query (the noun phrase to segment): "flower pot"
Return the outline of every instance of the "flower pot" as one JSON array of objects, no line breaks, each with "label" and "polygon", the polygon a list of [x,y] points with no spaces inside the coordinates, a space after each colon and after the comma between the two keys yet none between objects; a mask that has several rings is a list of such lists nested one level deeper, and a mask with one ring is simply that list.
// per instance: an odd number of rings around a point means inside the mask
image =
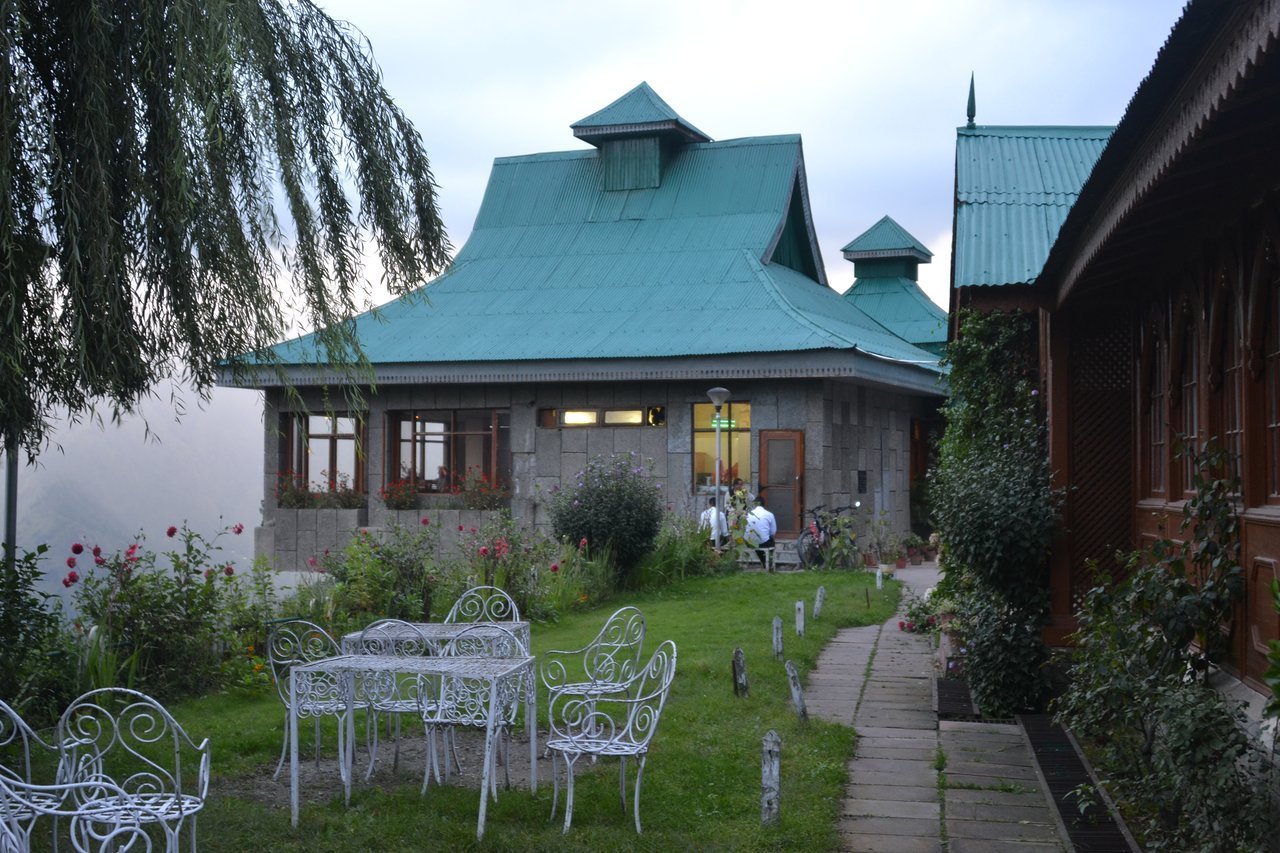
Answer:
[{"label": "flower pot", "polygon": [[865,567],[875,569],[878,565],[878,560],[873,553],[868,553],[863,555]]},{"label": "flower pot", "polygon": [[908,550],[908,559],[911,565],[921,565],[923,562],[923,555],[920,550],[913,548]]},{"label": "flower pot", "polygon": [[906,567],[907,563],[907,558],[905,556],[897,558],[895,565],[896,569],[902,569]]}]

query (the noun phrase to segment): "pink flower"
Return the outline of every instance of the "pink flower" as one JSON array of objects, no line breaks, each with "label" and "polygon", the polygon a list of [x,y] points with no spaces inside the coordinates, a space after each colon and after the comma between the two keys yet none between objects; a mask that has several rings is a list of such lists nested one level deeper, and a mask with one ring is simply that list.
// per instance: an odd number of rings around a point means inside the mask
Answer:
[{"label": "pink flower", "polygon": [[211,568],[205,570],[204,575],[207,580],[211,580],[214,576],[214,570]]},{"label": "pink flower", "polygon": [[77,582],[80,578],[77,572],[71,570],[68,574],[67,579],[73,584]]},{"label": "pink flower", "polygon": [[584,550],[587,546],[588,542],[585,536],[581,538],[578,547],[580,551]]},{"label": "pink flower", "polygon": [[481,546],[479,550],[480,557],[487,557],[489,554],[489,548],[486,546]]},{"label": "pink flower", "polygon": [[427,526],[431,523],[428,517],[425,516],[421,518],[420,522],[422,526]]},{"label": "pink flower", "polygon": [[166,531],[166,535],[168,538],[172,538],[176,535],[177,531],[176,526],[170,525]]},{"label": "pink flower", "polygon": [[906,625],[905,621],[898,621],[898,626],[900,630],[905,630]]},{"label": "pink flower", "polygon": [[62,580],[62,584],[65,588],[69,588],[71,585],[71,583],[67,577]]},{"label": "pink flower", "polygon": [[914,632],[915,630],[915,624],[912,622],[908,622],[906,627],[908,631],[910,631]]},{"label": "pink flower", "polygon": [[459,524],[457,529],[461,532],[465,529],[463,524]]},{"label": "pink flower", "polygon": [[136,542],[130,545],[126,551],[126,557],[133,557],[136,553],[140,545]]},{"label": "pink flower", "polygon": [[228,563],[223,569],[224,573],[228,578],[234,575],[234,567]]},{"label": "pink flower", "polygon": [[232,531],[234,535],[242,535],[245,526],[241,523],[237,523],[232,527]]},{"label": "pink flower", "polygon": [[95,565],[101,566],[106,564],[106,559],[99,555],[94,557]]},{"label": "pink flower", "polygon": [[317,566],[317,560],[315,556],[310,556],[307,561],[308,565],[313,568]]},{"label": "pink flower", "polygon": [[469,530],[469,532],[473,535],[477,533],[477,528],[473,526]]},{"label": "pink flower", "polygon": [[68,568],[73,569],[76,567],[77,563],[75,556],[71,556],[66,559],[66,564]]},{"label": "pink flower", "polygon": [[935,616],[931,615],[928,616],[926,621],[927,625],[932,626],[934,625],[936,621]]},{"label": "pink flower", "polygon": [[559,571],[559,567],[558,563],[553,563],[550,567],[550,571],[553,573],[557,573]]},{"label": "pink flower", "polygon": [[99,558],[101,555],[101,548],[96,545],[92,549],[92,553],[95,558]]},{"label": "pink flower", "polygon": [[81,543],[77,542],[71,546],[72,553],[77,555],[82,553],[84,551],[84,547]]}]

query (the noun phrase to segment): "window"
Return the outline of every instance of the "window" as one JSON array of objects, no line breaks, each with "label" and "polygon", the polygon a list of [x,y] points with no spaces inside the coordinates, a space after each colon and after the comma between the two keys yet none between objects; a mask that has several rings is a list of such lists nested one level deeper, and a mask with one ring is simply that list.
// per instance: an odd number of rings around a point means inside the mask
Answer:
[{"label": "window", "polygon": [[1168,432],[1166,405],[1168,376],[1168,349],[1163,335],[1153,328],[1152,353],[1149,378],[1149,404],[1147,430],[1148,446],[1148,494],[1155,496],[1166,495],[1167,486]]},{"label": "window", "polygon": [[1267,312],[1267,326],[1265,334],[1265,360],[1264,365],[1268,503],[1280,503],[1280,264],[1275,255],[1274,244],[1268,244],[1267,259],[1270,269],[1261,285],[1269,289],[1269,304]]},{"label": "window", "polygon": [[1222,445],[1229,455],[1229,476],[1237,477],[1241,476],[1240,463],[1243,446],[1243,367],[1241,323],[1237,300],[1228,295],[1224,302],[1222,347],[1223,380],[1219,399],[1218,426]]},{"label": "window", "polygon": [[288,467],[313,491],[330,491],[351,489],[357,492],[364,492],[363,418],[342,412],[329,415],[292,414],[287,416],[291,422],[285,433],[287,443],[281,458],[288,461]]},{"label": "window", "polygon": [[1195,472],[1193,455],[1196,450],[1199,436],[1199,423],[1197,390],[1199,369],[1197,327],[1189,321],[1186,326],[1181,375],[1181,397],[1180,402],[1182,413],[1181,430],[1184,435],[1184,442],[1181,471],[1183,493],[1188,494],[1194,493],[1193,476]]},{"label": "window", "polygon": [[[720,456],[721,462],[720,480],[722,487],[740,478],[750,487],[753,479],[751,460],[751,405],[746,402],[729,402],[722,407],[719,425],[721,440]],[[695,489],[713,490],[715,479],[716,439],[715,408],[710,402],[693,404],[693,473]]]},{"label": "window", "polygon": [[538,426],[544,428],[565,427],[569,428],[602,426],[615,427],[666,426],[665,407],[659,406],[651,406],[646,408],[606,408],[540,409],[538,415]]},{"label": "window", "polygon": [[511,465],[509,412],[505,410],[412,410],[389,413],[389,451],[388,478],[414,482],[419,492],[449,492],[471,470],[504,487],[510,484]]}]

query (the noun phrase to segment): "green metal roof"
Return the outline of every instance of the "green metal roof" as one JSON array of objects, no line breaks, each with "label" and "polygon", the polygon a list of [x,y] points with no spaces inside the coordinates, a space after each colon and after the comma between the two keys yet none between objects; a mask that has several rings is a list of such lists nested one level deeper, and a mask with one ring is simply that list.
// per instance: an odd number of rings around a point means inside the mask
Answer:
[{"label": "green metal roof", "polygon": [[[373,364],[663,357],[824,350],[856,350],[937,370],[932,356],[902,340],[824,284],[779,262],[785,245],[792,266],[816,265],[817,249],[805,195],[802,148],[799,136],[775,136],[686,145],[673,152],[658,187],[619,191],[601,190],[602,163],[596,150],[528,155],[496,159],[472,234],[446,274],[409,295],[355,320],[365,354]],[[311,335],[276,347],[286,365],[317,362]],[[795,260],[796,245],[815,257]]]},{"label": "green metal roof", "polygon": [[708,142],[710,137],[695,127],[677,113],[644,81],[605,107],[571,125],[574,135],[593,144],[599,140],[620,136],[674,132],[683,137],[685,141]]},{"label": "green metal roof", "polygon": [[1037,279],[1061,226],[1111,134],[1111,127],[978,126],[957,128],[955,223],[953,255],[953,286],[1027,284]]},{"label": "green metal roof", "polygon": [[909,257],[928,263],[932,257],[932,253],[922,244],[894,220],[887,215],[841,249],[846,260],[854,261],[866,258]]}]

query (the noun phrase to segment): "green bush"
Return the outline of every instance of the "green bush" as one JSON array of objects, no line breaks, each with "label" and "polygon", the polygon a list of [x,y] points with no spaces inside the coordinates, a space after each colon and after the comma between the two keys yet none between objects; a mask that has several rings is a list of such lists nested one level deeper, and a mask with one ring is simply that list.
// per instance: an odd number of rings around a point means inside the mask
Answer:
[{"label": "green bush", "polygon": [[1044,700],[1047,684],[1044,668],[1050,654],[1039,633],[1043,622],[1043,607],[1034,603],[1022,610],[999,596],[970,596],[962,604],[962,642],[967,651],[965,662],[971,694],[985,716],[1008,717],[1020,712],[1039,710]]},{"label": "green bush", "polygon": [[37,725],[54,721],[67,700],[73,697],[75,657],[68,654],[69,644],[64,628],[59,603],[49,594],[36,591],[35,584],[42,574],[40,563],[49,548],[42,543],[35,551],[16,554],[10,570],[7,549],[3,552],[5,559],[0,568],[0,646],[4,651],[0,656],[0,697],[30,718],[29,722]]},{"label": "green bush", "polygon": [[342,615],[338,623],[364,624],[374,619],[387,617],[416,621],[429,621],[433,614],[440,615],[434,593],[439,580],[434,561],[438,531],[424,515],[419,524],[410,529],[393,522],[379,537],[361,530],[340,552],[324,554],[318,565],[333,581],[332,589],[328,590],[330,607]]},{"label": "green bush", "polygon": [[698,528],[698,519],[682,514],[667,512],[664,516],[653,550],[642,559],[631,578],[632,585],[638,588],[655,588],[690,577],[716,574],[737,569],[737,560],[731,551],[717,555],[710,546],[708,532]]},{"label": "green bush", "polygon": [[1162,538],[1147,551],[1129,554],[1124,563],[1124,581],[1101,584],[1088,593],[1082,610],[1069,688],[1055,706],[1061,720],[1093,743],[1096,762],[1146,831],[1148,849],[1258,850],[1264,829],[1264,794],[1258,789],[1258,752],[1249,745],[1238,708],[1229,706],[1203,682],[1210,665],[1224,653],[1220,628],[1243,593],[1233,481],[1215,477],[1213,472],[1226,470],[1226,454],[1211,448],[1194,457],[1194,497],[1185,504],[1179,542]]},{"label": "green bush", "polygon": [[660,485],[649,477],[651,465],[643,463],[635,453],[592,458],[571,487],[562,488],[552,495],[549,507],[554,533],[562,541],[579,544],[584,540],[591,549],[609,548],[617,565],[621,581],[626,582],[639,561],[652,549],[661,526],[664,511]]}]

